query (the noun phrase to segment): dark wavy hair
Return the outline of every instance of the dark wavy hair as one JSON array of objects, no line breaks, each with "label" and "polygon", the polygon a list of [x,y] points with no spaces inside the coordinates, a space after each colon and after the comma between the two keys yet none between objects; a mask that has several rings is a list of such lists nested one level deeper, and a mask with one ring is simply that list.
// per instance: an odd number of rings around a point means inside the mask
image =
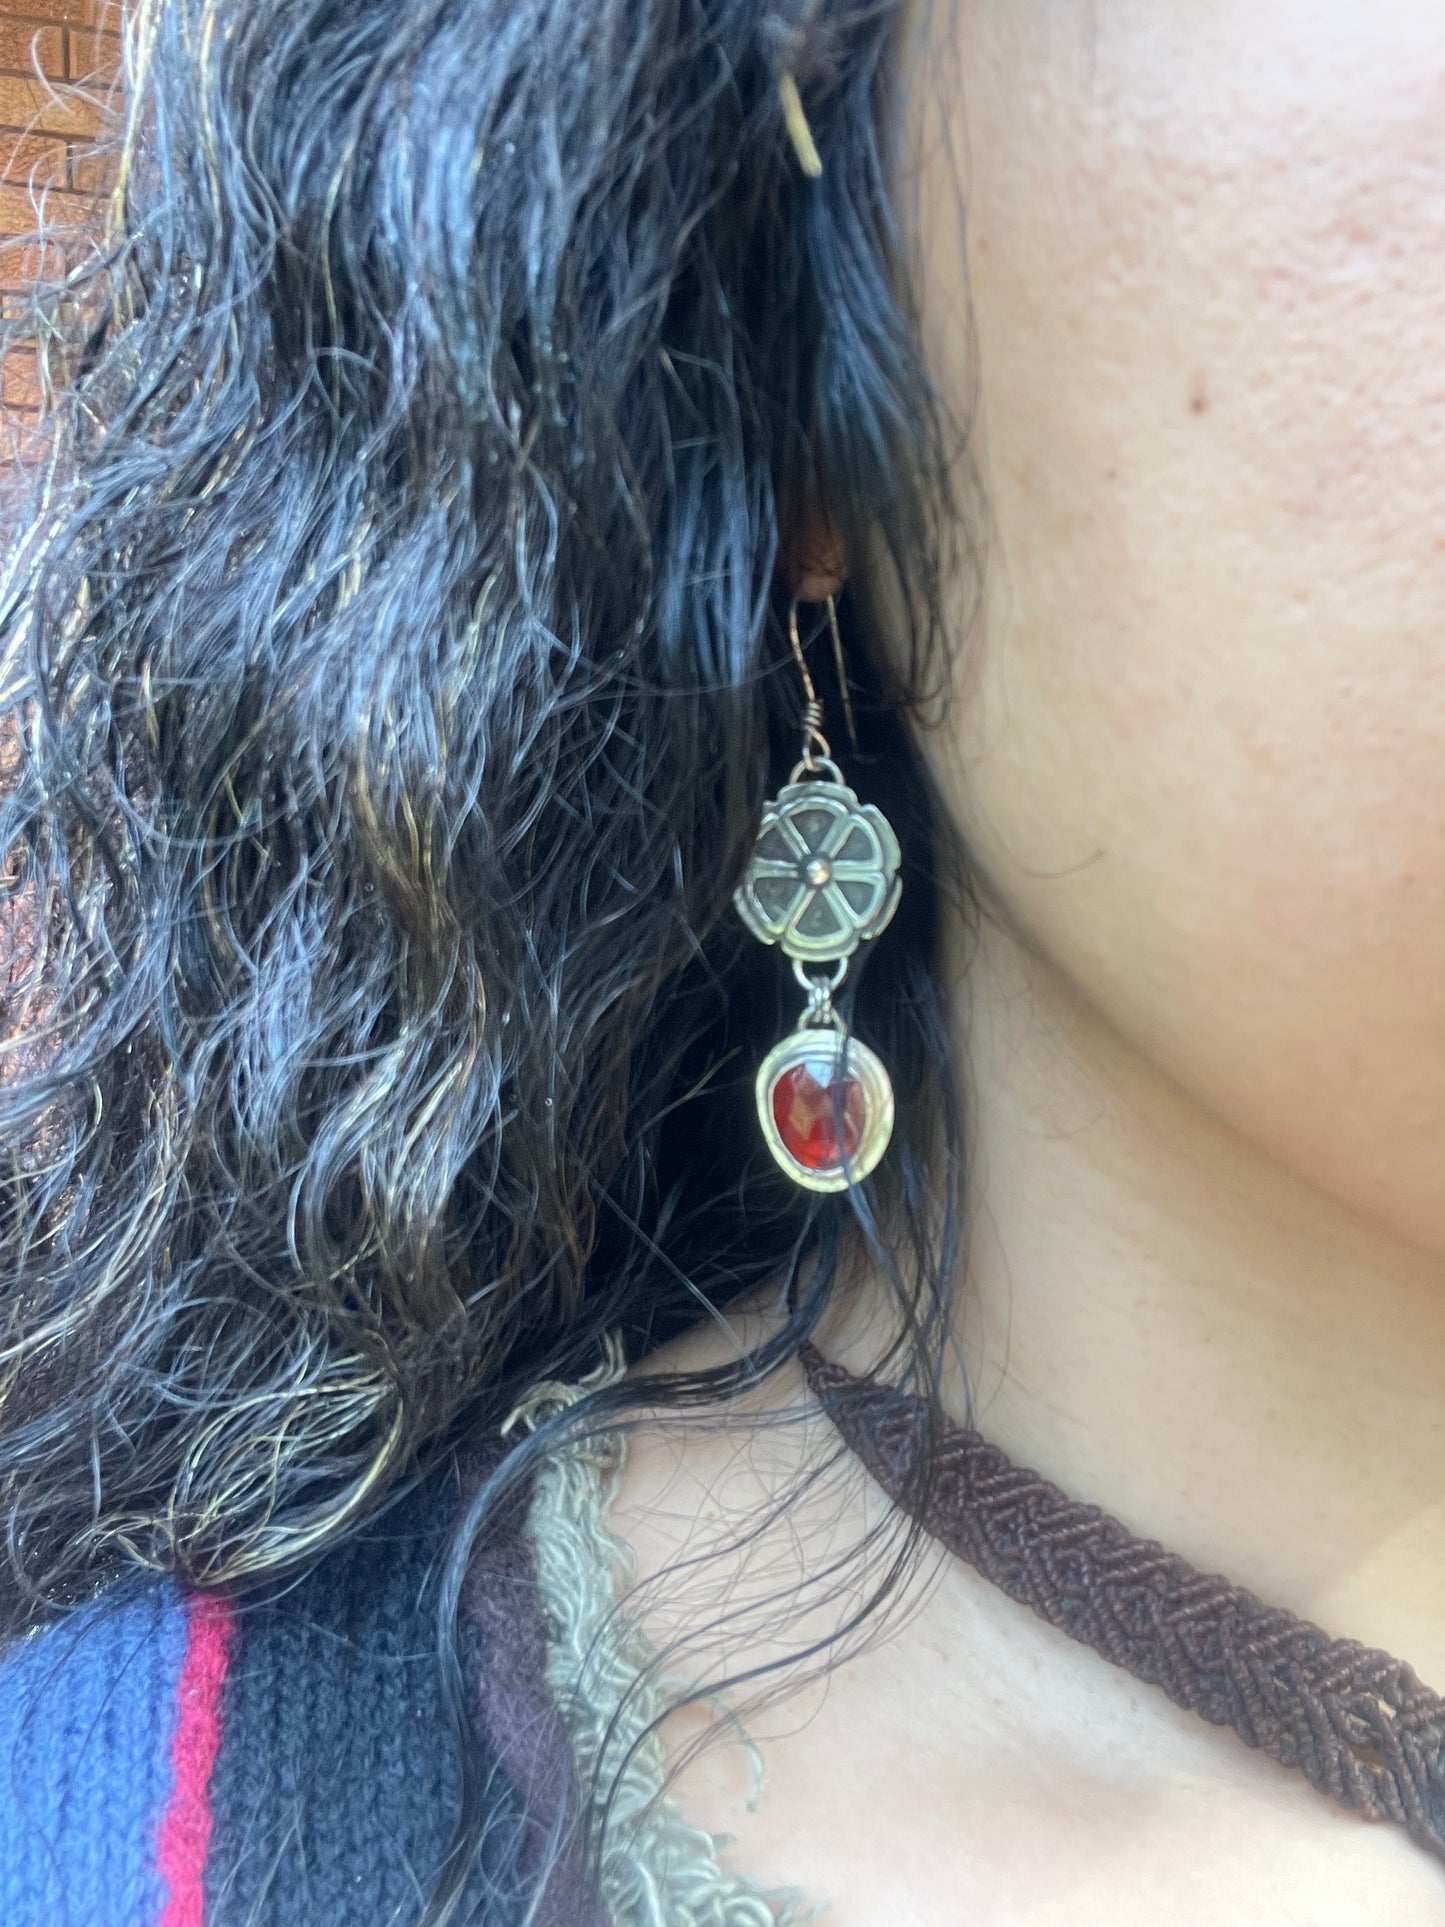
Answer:
[{"label": "dark wavy hair", "polygon": [[[130,21],[116,190],[94,255],[43,301],[42,329],[55,388],[48,449],[0,610],[9,991],[0,1069],[0,1494],[6,1528],[0,1623],[20,1628],[138,1565],[237,1590],[300,1572],[539,1380],[580,1374],[615,1329],[634,1358],[773,1276],[794,1287],[764,1349],[721,1371],[647,1379],[647,1404],[701,1413],[796,1355],[830,1300],[845,1232],[884,1256],[909,1336],[897,1377],[935,1383],[957,1267],[959,1130],[931,950],[945,853],[909,729],[931,685],[943,581],[964,563],[948,424],[923,368],[895,172],[897,0],[141,0]],[[903,907],[855,992],[849,1015],[894,1071],[900,1123],[882,1178],[838,1201],[800,1194],[770,1166],[752,1110],[756,1058],[797,1016],[792,977],[740,927],[730,905],[766,795],[796,755],[800,694],[788,664],[780,567],[823,516],[856,562],[842,607],[860,736],[850,775],[897,823],[906,849]],[[825,167],[808,179],[790,145],[777,80],[795,75]],[[618,1420],[638,1390],[624,1382],[573,1408],[569,1425]],[[450,1599],[484,1507],[473,1507],[452,1552]],[[874,642],[883,600],[905,618],[887,658]]]}]

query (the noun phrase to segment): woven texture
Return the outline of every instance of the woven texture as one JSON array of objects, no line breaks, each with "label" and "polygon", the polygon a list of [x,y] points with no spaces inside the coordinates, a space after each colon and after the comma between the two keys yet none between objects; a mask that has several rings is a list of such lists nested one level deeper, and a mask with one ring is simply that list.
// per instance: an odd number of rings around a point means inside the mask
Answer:
[{"label": "woven texture", "polygon": [[70,1619],[11,1646],[0,1660],[0,1920],[4,1927],[156,1927],[168,1897],[152,1851],[152,1831],[170,1796],[176,1688],[186,1650],[185,1610],[175,1588],[165,1584],[131,1598],[80,1608]]},{"label": "woven texture", "polygon": [[1203,1574],[1155,1542],[1139,1539],[1099,1508],[1075,1502],[1040,1475],[1019,1467],[968,1427],[931,1428],[925,1402],[860,1380],[809,1346],[802,1358],[812,1389],[845,1440],[884,1490],[936,1539],[1033,1612],[1213,1724],[1226,1728],[1366,1819],[1395,1821],[1431,1854],[1445,1860],[1445,1704],[1407,1665],[1387,1654],[1329,1634],[1218,1576]]},{"label": "woven texture", "polygon": [[[238,1614],[237,1648],[221,1701],[221,1745],[210,1786],[214,1823],[207,1876],[206,1927],[413,1927],[449,1844],[458,1780],[454,1749],[442,1707],[435,1644],[435,1572],[460,1499],[450,1482],[438,1478],[348,1540],[305,1578],[264,1602],[244,1604]],[[509,1858],[520,1824],[514,1796],[478,1762],[489,1796],[489,1848],[461,1916],[469,1925],[519,1922],[525,1909],[496,1872]]]},{"label": "woven texture", "polygon": [[[0,1927],[414,1927],[451,1840],[460,1781],[435,1652],[438,1565],[469,1487],[439,1473],[276,1595],[235,1604],[155,1583],[87,1608],[0,1651]],[[536,1907],[529,1835],[550,1813],[535,1767],[520,1787],[506,1769],[535,1759],[539,1721],[559,1728],[554,1748],[571,1771],[569,1736],[546,1695],[545,1636],[522,1512],[515,1506],[482,1541],[460,1628],[462,1674],[484,1698],[487,1680],[501,1680],[494,1707],[503,1725],[480,1736],[475,1758],[486,1834],[456,1927],[593,1927],[582,1908]],[[487,1633],[500,1624],[508,1631],[493,1654]]]}]

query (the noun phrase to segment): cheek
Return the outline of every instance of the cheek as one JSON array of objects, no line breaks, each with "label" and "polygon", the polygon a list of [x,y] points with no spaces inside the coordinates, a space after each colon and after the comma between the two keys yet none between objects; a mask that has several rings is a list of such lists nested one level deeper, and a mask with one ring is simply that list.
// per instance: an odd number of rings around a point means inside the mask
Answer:
[{"label": "cheek", "polygon": [[922,180],[931,240],[926,306],[930,353],[955,394],[967,376],[961,288],[971,288],[980,372],[978,438],[992,528],[986,620],[948,739],[932,749],[983,868],[1010,913],[1126,1034],[1229,1119],[1322,1184],[1445,1250],[1445,971],[1445,173],[1445,13],[1404,0],[1373,5],[1099,0],[1091,33],[1081,0],[1022,10],[989,0],[966,9],[956,42],[966,83],[949,128],[967,141],[968,263],[957,242],[957,179],[931,159]]}]

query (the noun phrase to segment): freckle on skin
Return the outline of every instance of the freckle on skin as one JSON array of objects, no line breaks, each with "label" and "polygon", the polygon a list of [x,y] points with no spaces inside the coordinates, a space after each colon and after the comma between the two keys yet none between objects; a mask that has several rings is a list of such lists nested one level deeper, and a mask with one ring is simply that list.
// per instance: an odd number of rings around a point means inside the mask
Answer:
[{"label": "freckle on skin", "polygon": [[1207,374],[1203,371],[1199,371],[1194,376],[1190,392],[1189,403],[1191,411],[1197,415],[1204,415],[1210,407]]}]

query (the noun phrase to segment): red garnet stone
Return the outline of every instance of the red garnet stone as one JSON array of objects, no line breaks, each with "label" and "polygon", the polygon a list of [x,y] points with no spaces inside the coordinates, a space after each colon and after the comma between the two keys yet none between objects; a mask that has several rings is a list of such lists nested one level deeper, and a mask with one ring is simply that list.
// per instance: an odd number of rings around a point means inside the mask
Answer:
[{"label": "red garnet stone", "polygon": [[[782,1143],[797,1163],[808,1170],[819,1171],[837,1167],[854,1157],[862,1140],[867,1103],[861,1082],[822,1058],[793,1065],[776,1078],[771,1097],[773,1115]],[[842,1125],[842,1146],[839,1142],[838,1124]]]}]

